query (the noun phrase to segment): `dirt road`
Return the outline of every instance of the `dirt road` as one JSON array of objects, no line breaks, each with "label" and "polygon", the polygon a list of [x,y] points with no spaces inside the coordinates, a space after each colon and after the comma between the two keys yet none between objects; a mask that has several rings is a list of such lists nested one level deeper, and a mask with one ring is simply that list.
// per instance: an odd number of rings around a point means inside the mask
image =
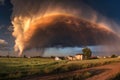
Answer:
[{"label": "dirt road", "polygon": [[87,79],[85,80],[107,80],[111,77],[118,73],[119,71],[120,73],[120,61],[119,63],[115,63],[101,66],[97,67],[94,67],[86,69],[79,70],[63,73],[57,74],[45,76],[38,76],[34,77],[36,76],[29,78],[31,77],[24,79],[22,80],[57,80],[62,77],[70,76],[74,74],[78,74],[86,71],[93,73],[93,75]]},{"label": "dirt road", "polygon": [[85,80],[107,80],[111,77],[115,75],[120,72],[120,63],[113,63],[115,64],[111,64],[98,67],[92,68],[95,69],[107,69],[105,71],[97,75],[94,75],[94,76],[87,79]]}]

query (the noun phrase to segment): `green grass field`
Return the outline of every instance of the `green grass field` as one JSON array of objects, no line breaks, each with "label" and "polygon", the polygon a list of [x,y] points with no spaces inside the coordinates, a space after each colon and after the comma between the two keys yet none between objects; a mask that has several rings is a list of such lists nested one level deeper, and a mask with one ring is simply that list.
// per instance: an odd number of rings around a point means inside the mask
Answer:
[{"label": "green grass field", "polygon": [[55,61],[52,59],[36,58],[29,58],[31,59],[25,58],[0,58],[0,80],[20,79],[20,78],[33,75],[33,76],[36,75],[45,75],[59,73],[71,71],[80,69],[87,68],[91,67],[98,66],[111,63],[116,62],[120,62],[120,59],[119,58],[115,58],[101,59],[88,60],[78,61],[69,61],[65,60],[59,61]]}]

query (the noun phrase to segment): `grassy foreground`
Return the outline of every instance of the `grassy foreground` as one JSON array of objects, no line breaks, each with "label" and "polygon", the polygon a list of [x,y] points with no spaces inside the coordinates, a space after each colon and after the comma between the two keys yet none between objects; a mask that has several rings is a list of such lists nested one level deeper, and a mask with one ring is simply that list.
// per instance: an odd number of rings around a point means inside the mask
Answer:
[{"label": "grassy foreground", "polygon": [[111,63],[116,62],[120,62],[120,59],[119,58],[115,58],[101,59],[88,60],[78,61],[69,61],[65,60],[61,61],[55,61],[52,59],[36,58],[29,58],[31,59],[25,58],[0,58],[0,80],[8,80],[19,79],[23,77],[34,75],[42,75],[40,76],[45,75],[59,73],[65,72],[72,71],[80,69],[87,68],[91,67],[98,66]]}]

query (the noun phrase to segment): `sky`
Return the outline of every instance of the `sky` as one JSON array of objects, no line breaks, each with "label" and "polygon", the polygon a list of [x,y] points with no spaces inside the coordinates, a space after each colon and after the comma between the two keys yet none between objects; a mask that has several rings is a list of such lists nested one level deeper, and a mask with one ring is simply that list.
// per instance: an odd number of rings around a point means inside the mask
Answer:
[{"label": "sky", "polygon": [[8,32],[8,28],[11,24],[11,20],[10,19],[12,12],[12,5],[11,5],[9,0],[0,0],[0,39],[4,39],[8,41],[9,41],[9,37],[8,39],[9,35]]},{"label": "sky", "polygon": [[120,7],[119,9],[120,5],[118,4],[120,4],[120,0],[85,0],[85,2],[98,12],[105,16],[108,16],[106,17],[110,18],[119,23],[120,21],[120,14],[119,16],[120,12]]},{"label": "sky", "polygon": [[[119,24],[120,24],[120,14],[119,16],[120,12],[120,0],[83,0],[84,3],[88,5],[97,12],[102,15],[114,21]],[[0,39],[5,41],[2,41],[6,43],[5,44],[7,43],[9,45],[10,49],[14,49],[12,48],[14,44],[14,43],[11,32],[9,31],[10,29],[8,28],[12,25],[11,22],[11,18],[13,10],[13,6],[10,1],[11,0],[0,0]],[[71,0],[71,3],[75,2],[73,1],[75,0]],[[78,0],[78,4],[80,3],[79,0]]]}]

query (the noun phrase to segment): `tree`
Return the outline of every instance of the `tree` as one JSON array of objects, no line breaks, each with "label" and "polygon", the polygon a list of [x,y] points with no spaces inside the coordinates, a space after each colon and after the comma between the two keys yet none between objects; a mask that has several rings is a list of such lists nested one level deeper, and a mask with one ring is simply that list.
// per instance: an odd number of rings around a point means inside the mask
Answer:
[{"label": "tree", "polygon": [[110,58],[114,58],[118,57],[114,54],[110,56],[112,57]]},{"label": "tree", "polygon": [[27,56],[25,55],[22,57],[27,58]]},{"label": "tree", "polygon": [[91,57],[92,53],[91,49],[87,47],[85,48],[83,48],[82,51],[85,58],[85,59],[89,59]]}]

